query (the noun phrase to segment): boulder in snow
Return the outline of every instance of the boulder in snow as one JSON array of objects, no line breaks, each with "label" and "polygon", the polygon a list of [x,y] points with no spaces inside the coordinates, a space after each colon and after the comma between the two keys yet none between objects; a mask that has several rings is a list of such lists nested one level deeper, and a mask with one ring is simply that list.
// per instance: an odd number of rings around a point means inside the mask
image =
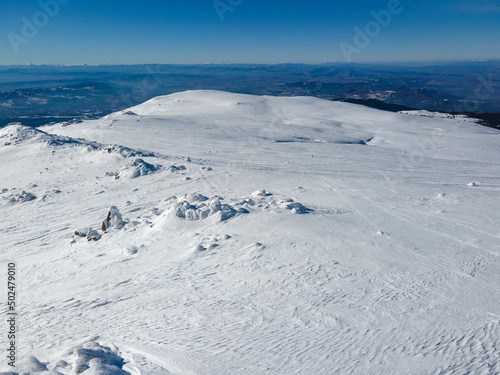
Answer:
[{"label": "boulder in snow", "polygon": [[103,221],[101,229],[104,232],[111,228],[120,229],[125,225],[125,223],[120,212],[116,206],[112,206],[108,211],[107,218]]}]

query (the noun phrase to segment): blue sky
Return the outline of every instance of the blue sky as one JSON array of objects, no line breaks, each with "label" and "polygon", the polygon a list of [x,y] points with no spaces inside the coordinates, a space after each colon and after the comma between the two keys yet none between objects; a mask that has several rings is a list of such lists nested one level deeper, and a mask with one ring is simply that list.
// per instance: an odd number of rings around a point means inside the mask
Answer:
[{"label": "blue sky", "polygon": [[[368,1],[218,0],[219,12],[215,8],[213,0],[147,0],[143,1],[115,0],[40,0],[48,4],[58,1],[58,9],[53,6],[48,8],[52,14],[42,8],[39,0],[0,0],[0,64],[124,64],[147,63],[268,63],[292,62],[311,63],[334,62],[402,62],[487,59],[500,58],[500,0],[446,0],[437,2],[428,0],[404,0]],[[380,25],[371,12],[387,14],[391,8],[396,10],[387,25]],[[356,30],[366,33],[366,26],[371,26],[371,35],[356,44]]]}]

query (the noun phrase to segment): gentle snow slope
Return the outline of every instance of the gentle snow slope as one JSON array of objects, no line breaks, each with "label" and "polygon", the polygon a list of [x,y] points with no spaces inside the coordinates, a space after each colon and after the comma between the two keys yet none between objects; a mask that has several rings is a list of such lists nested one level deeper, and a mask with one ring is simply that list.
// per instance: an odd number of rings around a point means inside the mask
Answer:
[{"label": "gentle snow slope", "polygon": [[429,118],[384,112],[350,104],[303,97],[287,98],[260,97],[209,91],[192,91],[156,98],[134,108],[93,121],[65,126],[61,124],[34,129],[14,125],[0,130],[0,162],[1,262],[17,261],[19,278],[19,373],[58,374],[494,374],[500,373],[498,349],[500,342],[500,133],[462,119]]}]

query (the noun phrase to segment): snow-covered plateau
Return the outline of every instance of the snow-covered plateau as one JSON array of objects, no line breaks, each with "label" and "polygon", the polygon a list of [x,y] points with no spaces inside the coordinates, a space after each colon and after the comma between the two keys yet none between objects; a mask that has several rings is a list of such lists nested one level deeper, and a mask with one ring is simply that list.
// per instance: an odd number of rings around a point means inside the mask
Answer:
[{"label": "snow-covered plateau", "polygon": [[13,125],[0,129],[0,251],[2,283],[7,286],[7,263],[16,262],[17,313],[16,368],[7,365],[7,290],[2,299],[1,371],[22,374],[199,374],[310,374],[500,374],[500,132],[463,119],[423,117],[308,97],[261,97],[213,91],[190,91],[152,99],[141,105],[96,120],[31,128]]}]

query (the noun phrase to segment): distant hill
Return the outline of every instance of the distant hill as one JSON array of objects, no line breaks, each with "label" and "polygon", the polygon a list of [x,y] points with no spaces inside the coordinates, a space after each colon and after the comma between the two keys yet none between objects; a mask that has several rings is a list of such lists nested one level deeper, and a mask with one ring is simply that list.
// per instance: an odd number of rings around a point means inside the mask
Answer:
[{"label": "distant hill", "polygon": [[[204,65],[59,66],[28,66],[0,67],[0,127],[16,121],[34,127],[54,120],[95,118],[142,103],[154,97],[189,90],[209,89],[256,95],[287,96],[311,96],[332,100],[341,100],[390,111],[414,109],[434,111],[463,113],[468,111],[477,114],[486,113],[484,123],[489,125],[497,123],[495,112],[500,114],[500,90],[492,90],[484,85],[500,87],[500,61],[490,61],[424,66],[416,66],[345,64],[306,65],[300,64],[258,65],[254,64]],[[474,93],[483,91],[488,94],[479,96]]]}]

